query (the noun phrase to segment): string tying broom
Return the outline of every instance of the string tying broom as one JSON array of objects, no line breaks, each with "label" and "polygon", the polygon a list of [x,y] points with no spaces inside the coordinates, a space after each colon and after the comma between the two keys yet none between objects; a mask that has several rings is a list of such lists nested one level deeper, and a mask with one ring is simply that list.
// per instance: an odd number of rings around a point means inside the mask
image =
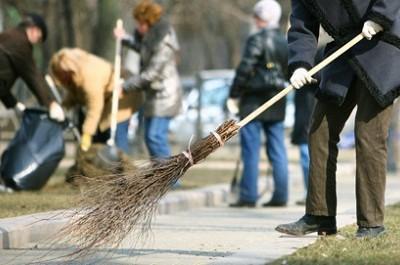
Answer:
[{"label": "string tying broom", "polygon": [[[83,255],[93,249],[106,246],[117,247],[130,232],[138,232],[139,236],[144,235],[150,228],[151,220],[157,209],[158,202],[178,179],[191,167],[204,159],[238,133],[240,129],[282,98],[292,90],[294,86],[290,85],[239,122],[232,120],[225,122],[208,136],[194,143],[185,151],[169,158],[152,160],[131,174],[120,174],[89,181],[90,189],[83,193],[82,200],[82,206],[73,217],[71,223],[61,232],[71,239],[75,239],[78,249],[74,254]],[[308,72],[314,75],[363,39],[362,33],[360,34]]]}]

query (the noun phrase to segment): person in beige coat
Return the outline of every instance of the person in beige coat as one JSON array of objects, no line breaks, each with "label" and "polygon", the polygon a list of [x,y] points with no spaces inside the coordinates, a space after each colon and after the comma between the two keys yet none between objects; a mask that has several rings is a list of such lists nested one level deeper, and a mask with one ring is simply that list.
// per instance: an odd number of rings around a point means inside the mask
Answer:
[{"label": "person in beige coat", "polygon": [[[93,136],[99,131],[101,133],[109,131],[110,123],[111,103],[113,87],[113,67],[110,63],[103,59],[78,48],[65,48],[54,54],[50,63],[50,72],[57,85],[62,87],[66,90],[66,95],[63,104],[67,109],[78,105],[86,108],[86,113],[82,128],[82,137],[80,146],[83,151],[87,151],[91,145]],[[128,144],[127,133],[130,117],[141,107],[143,100],[142,92],[138,91],[134,91],[129,93],[124,93],[120,98],[117,119],[118,123],[116,137],[116,145],[123,151],[128,152]],[[122,78],[127,76],[127,74],[123,74]]]}]

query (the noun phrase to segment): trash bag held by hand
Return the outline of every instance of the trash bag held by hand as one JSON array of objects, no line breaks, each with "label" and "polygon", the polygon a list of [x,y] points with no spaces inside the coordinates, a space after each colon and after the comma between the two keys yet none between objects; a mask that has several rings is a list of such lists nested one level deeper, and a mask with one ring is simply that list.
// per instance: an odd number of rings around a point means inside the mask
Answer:
[{"label": "trash bag held by hand", "polygon": [[65,125],[50,119],[46,111],[37,109],[29,109],[24,112],[21,126],[3,154],[1,158],[0,175],[3,179],[6,185],[16,190],[38,190],[42,188],[56,169],[60,161],[64,156],[65,149],[64,142],[63,133]]}]

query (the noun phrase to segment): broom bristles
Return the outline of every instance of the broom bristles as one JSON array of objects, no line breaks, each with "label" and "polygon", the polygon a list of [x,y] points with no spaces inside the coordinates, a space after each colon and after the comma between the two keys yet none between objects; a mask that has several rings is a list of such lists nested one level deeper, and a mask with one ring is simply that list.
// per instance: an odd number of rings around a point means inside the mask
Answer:
[{"label": "broom bristles", "polygon": [[212,134],[194,143],[183,153],[164,159],[158,159],[152,160],[144,166],[127,173],[113,175],[103,178],[88,179],[88,189],[82,193],[81,206],[73,215],[70,223],[60,233],[79,246],[74,255],[83,255],[96,248],[107,246],[112,247],[118,247],[127,235],[137,231],[139,236],[144,236],[151,226],[151,221],[157,209],[158,202],[162,198],[178,179],[182,177],[189,168],[207,157],[224,143],[237,134],[239,129],[234,120],[224,122],[216,131],[217,136]]}]

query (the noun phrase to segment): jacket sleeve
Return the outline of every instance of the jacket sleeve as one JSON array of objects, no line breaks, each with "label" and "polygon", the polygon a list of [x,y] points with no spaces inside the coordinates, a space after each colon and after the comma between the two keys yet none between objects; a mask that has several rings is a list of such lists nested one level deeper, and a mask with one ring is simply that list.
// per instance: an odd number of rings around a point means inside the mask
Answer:
[{"label": "jacket sleeve", "polygon": [[175,60],[175,55],[176,53],[174,48],[170,45],[168,41],[164,40],[157,46],[154,52],[147,67],[140,73],[140,77],[143,83],[150,83],[154,81],[161,80],[164,78],[161,75],[164,68],[171,60]]},{"label": "jacket sleeve", "polygon": [[2,95],[0,99],[1,99],[1,100],[5,106],[6,108],[11,109],[9,108],[14,108],[17,103],[17,101],[15,97],[9,92],[5,93],[7,94]]},{"label": "jacket sleeve", "polygon": [[122,39],[122,45],[126,46],[136,51],[137,52],[139,52],[141,47],[141,40],[142,38],[136,30],[133,35],[129,35],[126,37]]},{"label": "jacket sleeve", "polygon": [[261,42],[261,38],[257,38],[257,35],[252,35],[254,36],[249,37],[246,43],[243,55],[240,63],[236,70],[235,78],[231,87],[230,93],[230,97],[235,98],[240,97],[240,89],[245,86],[247,81],[251,75],[259,58],[263,52],[263,46]]},{"label": "jacket sleeve", "polygon": [[276,46],[275,51],[277,59],[281,67],[282,72],[284,77],[288,80],[289,79],[288,70],[288,47],[286,39],[284,40],[276,41],[275,46]]},{"label": "jacket sleeve", "polygon": [[371,20],[377,23],[382,26],[385,30],[390,30],[396,18],[399,14],[400,8],[400,1],[398,0],[377,0],[373,5],[368,15],[367,16],[367,20]]},{"label": "jacket sleeve", "polygon": [[320,25],[317,19],[309,12],[301,1],[302,0],[292,0],[292,13],[290,19],[291,26],[288,33],[289,62],[289,75],[298,68],[304,68],[309,69],[313,67],[317,49]]},{"label": "jacket sleeve", "polygon": [[46,83],[42,75],[37,68],[33,59],[32,55],[25,55],[25,62],[18,62],[17,71],[19,75],[24,81],[32,92],[36,97],[40,103],[40,104],[45,106],[49,106],[52,100],[53,100],[50,94]]},{"label": "jacket sleeve", "polygon": [[[94,82],[93,81],[88,84],[84,84],[84,91],[86,98],[86,106],[87,110],[85,118],[82,129],[83,133],[86,133],[92,135],[96,133],[104,107],[104,90],[103,85],[100,81]],[[92,79],[95,80],[97,79]]]}]

